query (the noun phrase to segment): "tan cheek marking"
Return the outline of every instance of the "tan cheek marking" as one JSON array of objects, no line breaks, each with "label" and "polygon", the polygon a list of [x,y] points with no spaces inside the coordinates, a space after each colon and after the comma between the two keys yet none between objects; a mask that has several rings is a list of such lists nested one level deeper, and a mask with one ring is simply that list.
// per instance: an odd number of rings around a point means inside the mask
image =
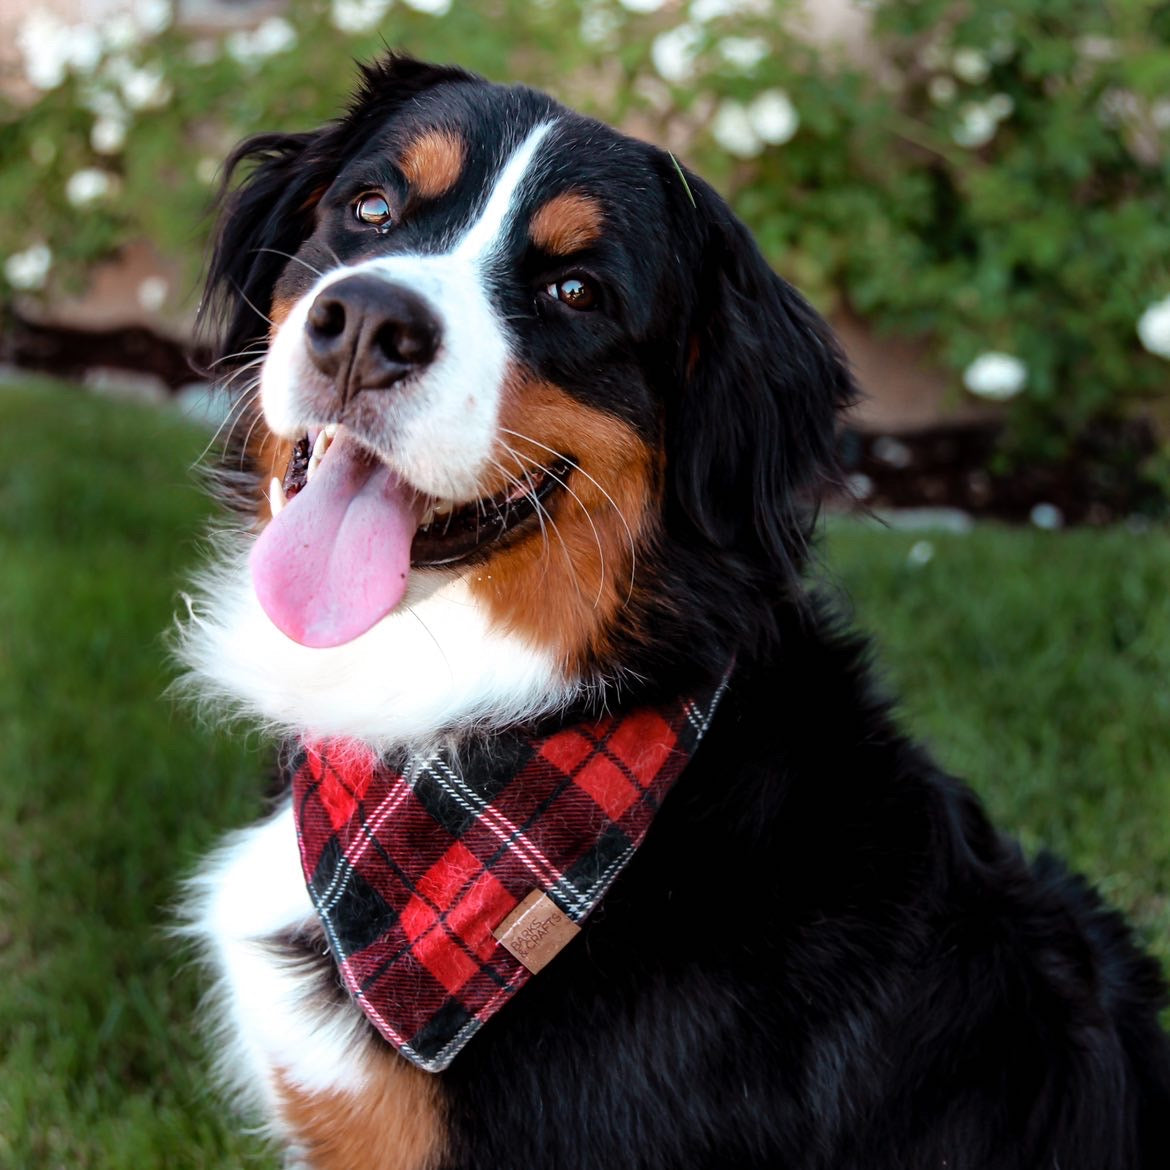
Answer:
[{"label": "tan cheek marking", "polygon": [[374,1170],[433,1170],[445,1152],[445,1131],[437,1079],[386,1050],[371,1055],[369,1084],[359,1093],[309,1092],[293,1085],[286,1077],[277,1073],[277,1089],[283,1103],[283,1116],[314,1170],[353,1170],[358,1167]]},{"label": "tan cheek marking", "polygon": [[272,303],[269,310],[269,319],[270,325],[269,336],[270,340],[274,337],[277,330],[286,320],[299,298],[293,297],[275,299]]},{"label": "tan cheek marking", "polygon": [[566,481],[573,494],[561,488],[549,499],[543,534],[539,529],[493,557],[470,576],[471,590],[487,605],[494,620],[553,652],[565,668],[574,670],[605,654],[616,615],[631,599],[635,558],[651,537],[661,471],[659,455],[620,420],[579,403],[559,387],[515,370],[507,385],[501,412],[501,427],[530,437],[531,441],[503,432],[495,454],[498,463],[522,481],[525,471],[556,462],[548,447],[576,458],[581,470],[571,471]]},{"label": "tan cheek marking", "polygon": [[409,145],[401,158],[400,167],[414,194],[425,199],[438,198],[452,189],[462,173],[466,152],[465,142],[458,135],[446,130],[432,130],[425,133]]},{"label": "tan cheek marking", "polygon": [[568,255],[586,248],[600,237],[604,218],[600,204],[590,196],[575,192],[567,192],[556,196],[541,207],[532,218],[529,229],[530,238],[537,246],[554,255],[561,256]]}]

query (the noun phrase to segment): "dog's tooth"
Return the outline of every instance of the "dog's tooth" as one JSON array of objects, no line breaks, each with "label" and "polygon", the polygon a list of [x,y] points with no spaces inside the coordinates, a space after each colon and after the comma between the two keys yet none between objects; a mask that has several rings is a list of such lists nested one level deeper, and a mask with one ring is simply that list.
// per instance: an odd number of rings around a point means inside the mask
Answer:
[{"label": "dog's tooth", "polygon": [[437,516],[448,516],[454,511],[456,504],[450,500],[436,500],[433,506],[433,513]]},{"label": "dog's tooth", "polygon": [[422,517],[420,523],[419,527],[428,527],[434,521],[436,514],[435,509],[433,505],[429,505]]},{"label": "dog's tooth", "polygon": [[329,441],[326,435],[326,431],[322,430],[316,437],[307,467],[306,474],[306,482],[310,479],[318,468],[329,445]]},{"label": "dog's tooth", "polygon": [[332,442],[338,430],[339,424],[333,423],[334,424],[329,424],[324,428],[322,433],[326,438],[328,442]]},{"label": "dog's tooth", "polygon": [[279,478],[274,476],[270,483],[268,496],[271,516],[275,518],[285,507],[287,500],[282,483]]}]

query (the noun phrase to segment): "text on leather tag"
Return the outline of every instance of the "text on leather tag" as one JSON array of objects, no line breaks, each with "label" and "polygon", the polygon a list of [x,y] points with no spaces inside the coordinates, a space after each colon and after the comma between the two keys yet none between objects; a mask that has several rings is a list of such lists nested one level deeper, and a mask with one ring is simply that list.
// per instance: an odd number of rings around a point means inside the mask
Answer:
[{"label": "text on leather tag", "polygon": [[540,972],[581,929],[546,895],[535,889],[509,913],[492,932],[495,938],[532,973]]}]

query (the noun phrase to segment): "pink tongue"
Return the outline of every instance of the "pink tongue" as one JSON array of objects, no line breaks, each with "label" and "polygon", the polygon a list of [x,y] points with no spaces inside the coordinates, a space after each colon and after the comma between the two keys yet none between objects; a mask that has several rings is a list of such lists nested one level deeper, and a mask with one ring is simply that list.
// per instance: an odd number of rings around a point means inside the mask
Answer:
[{"label": "pink tongue", "polygon": [[255,592],[268,617],[286,636],[306,646],[318,648],[344,644],[368,630],[400,602],[406,590],[411,542],[419,520],[416,496],[383,464],[372,459],[348,436],[338,435],[309,483],[297,493],[261,534],[252,551],[250,565]]}]

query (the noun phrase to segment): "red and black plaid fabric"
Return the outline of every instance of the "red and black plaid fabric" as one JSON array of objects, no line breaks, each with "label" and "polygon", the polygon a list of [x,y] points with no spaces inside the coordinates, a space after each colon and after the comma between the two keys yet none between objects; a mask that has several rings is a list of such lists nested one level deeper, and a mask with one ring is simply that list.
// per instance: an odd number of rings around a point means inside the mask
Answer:
[{"label": "red and black plaid fabric", "polygon": [[589,914],[643,839],[660,803],[698,745],[723,690],[722,684],[705,696],[567,727],[534,739],[518,732],[496,737],[478,753],[461,754],[458,763],[438,755],[385,761],[346,741],[305,745],[292,762],[294,804],[304,874],[345,985],[377,1030],[409,1060],[430,1072],[443,1070],[480,1026],[526,982],[530,973],[491,935],[494,928],[534,889],[544,892],[577,924]]}]

